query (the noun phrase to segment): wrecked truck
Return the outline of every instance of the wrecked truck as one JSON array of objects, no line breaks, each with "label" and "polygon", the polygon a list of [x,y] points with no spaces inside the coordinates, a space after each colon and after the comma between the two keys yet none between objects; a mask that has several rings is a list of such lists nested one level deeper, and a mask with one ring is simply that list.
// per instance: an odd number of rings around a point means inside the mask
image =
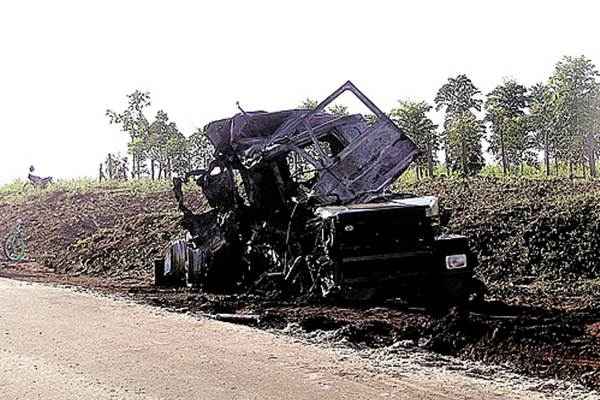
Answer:
[{"label": "wrecked truck", "polygon": [[[462,302],[481,296],[485,288],[472,275],[477,262],[464,236],[439,234],[439,201],[433,197],[417,197],[390,191],[390,186],[410,165],[418,154],[417,146],[373,103],[349,80],[312,110],[296,109],[273,112],[247,112],[242,109],[235,116],[207,124],[206,133],[214,148],[214,159],[206,169],[192,171],[173,180],[175,196],[182,215],[182,225],[187,233],[185,238],[173,241],[162,258],[155,261],[156,285],[186,285],[216,292],[268,288],[292,295],[361,299],[384,298],[423,298],[452,303]],[[344,92],[354,94],[373,115],[333,115],[326,108]],[[185,203],[183,187],[191,178],[199,185],[210,207],[209,211],[195,214]]]}]

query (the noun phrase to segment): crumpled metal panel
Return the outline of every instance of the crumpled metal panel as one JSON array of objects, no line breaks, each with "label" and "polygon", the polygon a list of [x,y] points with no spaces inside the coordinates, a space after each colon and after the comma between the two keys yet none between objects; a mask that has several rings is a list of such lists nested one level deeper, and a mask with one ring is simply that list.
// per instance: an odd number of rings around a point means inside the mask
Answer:
[{"label": "crumpled metal panel", "polygon": [[[273,112],[256,111],[236,114],[234,117],[212,122],[207,125],[207,134],[216,150],[224,153],[231,152],[241,153],[252,146],[260,145],[265,146],[269,143],[275,142],[279,139],[287,139],[293,137],[296,131],[284,128],[308,114],[307,110],[292,109],[288,110]],[[322,113],[312,118],[312,125],[316,126],[335,119],[336,117],[330,114]]]},{"label": "crumpled metal panel", "polygon": [[[314,187],[315,193],[325,201],[350,202],[367,201],[384,190],[407,169],[418,153],[417,146],[380,110],[349,81],[333,93],[314,110],[287,110],[269,113],[261,111],[240,113],[231,118],[212,122],[207,127],[207,133],[217,152],[228,154],[235,154],[244,165],[251,167],[265,160],[269,160],[291,151],[296,151],[315,165],[320,171],[318,180]],[[362,115],[336,116],[325,111],[325,107],[345,91],[349,91],[356,95],[377,117],[378,121],[370,127]],[[334,137],[345,147],[340,153],[333,157],[320,150],[321,157],[315,159],[301,150],[308,145],[319,145],[318,140],[329,135]]]},{"label": "crumpled metal panel", "polygon": [[417,152],[416,145],[405,136],[401,134],[393,124],[385,121],[369,128],[355,142],[340,153],[338,161],[322,172],[315,189],[325,196],[334,195],[340,202],[357,201],[367,201],[389,186],[399,176],[408,168]]}]

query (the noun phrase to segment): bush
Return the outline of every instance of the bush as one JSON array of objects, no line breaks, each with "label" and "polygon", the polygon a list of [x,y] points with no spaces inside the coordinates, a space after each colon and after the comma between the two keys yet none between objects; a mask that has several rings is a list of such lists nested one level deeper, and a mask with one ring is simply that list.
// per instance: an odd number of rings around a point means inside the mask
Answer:
[{"label": "bush", "polygon": [[501,279],[518,277],[526,275],[560,277],[571,275],[594,277],[600,270],[600,181],[574,181],[564,178],[547,179],[478,177],[465,179],[456,178],[440,180],[436,179],[405,184],[397,189],[423,195],[427,194],[439,196],[441,206],[451,210],[452,214],[446,230],[467,235],[480,261],[480,273],[487,279]]}]

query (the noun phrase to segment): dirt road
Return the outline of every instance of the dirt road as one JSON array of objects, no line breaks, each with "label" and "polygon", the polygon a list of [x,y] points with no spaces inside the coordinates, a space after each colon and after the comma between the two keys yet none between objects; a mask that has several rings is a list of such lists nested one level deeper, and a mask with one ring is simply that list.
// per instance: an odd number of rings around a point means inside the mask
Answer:
[{"label": "dirt road", "polygon": [[236,325],[165,312],[155,308],[57,287],[0,279],[0,398],[5,399],[226,399],[377,399],[459,399],[536,398],[536,393],[509,393],[465,379],[399,377],[371,372],[364,360],[358,357],[340,357],[333,351],[296,342],[291,338]]}]

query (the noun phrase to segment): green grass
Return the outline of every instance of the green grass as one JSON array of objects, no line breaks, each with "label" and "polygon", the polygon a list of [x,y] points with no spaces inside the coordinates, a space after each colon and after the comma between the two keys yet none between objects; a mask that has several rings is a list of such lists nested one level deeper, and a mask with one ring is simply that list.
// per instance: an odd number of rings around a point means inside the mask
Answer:
[{"label": "green grass", "polygon": [[[75,193],[82,193],[99,190],[114,191],[125,191],[135,193],[145,193],[158,192],[172,189],[172,184],[170,180],[157,180],[145,179],[121,181],[115,180],[99,182],[90,178],[79,178],[75,179],[58,179],[45,189],[35,189],[31,187],[24,188],[25,181],[17,180],[0,186],[0,201],[16,201],[37,196],[41,196],[58,191],[63,191]],[[508,175],[507,179],[531,178],[536,179],[546,179],[545,170],[530,166],[525,166],[522,172],[520,169],[513,171]],[[399,186],[414,184],[417,180],[415,168],[409,168],[393,186],[398,189]],[[463,176],[458,172],[452,172],[449,176],[445,165],[435,165],[434,174],[437,179],[459,179]],[[503,177],[502,168],[497,164],[485,165],[478,175],[486,177]],[[565,177],[569,176],[568,166],[560,165],[558,176]],[[583,171],[580,167],[574,171],[576,176],[583,177]],[[555,178],[556,168],[552,165],[550,178]],[[187,185],[184,190],[190,190],[192,185]]]},{"label": "green grass", "polygon": [[[491,177],[505,177],[508,179],[531,178],[536,179],[553,179],[559,177],[564,178],[569,177],[570,172],[567,164],[560,163],[557,173],[555,164],[551,164],[550,173],[550,177],[546,176],[545,169],[529,165],[525,165],[522,170],[519,168],[512,169],[507,175],[504,175],[501,165],[497,164],[486,164],[476,176]],[[437,164],[434,168],[434,176],[437,178],[462,178],[461,172],[448,172],[445,166]],[[416,169],[412,167],[403,174],[399,179],[399,184],[411,184],[417,181]],[[584,176],[589,179],[589,170],[585,170],[580,166],[576,166],[573,171],[575,178],[583,178]]]},{"label": "green grass", "polygon": [[170,180],[157,180],[153,181],[149,179],[119,181],[115,180],[99,182],[89,178],[78,178],[76,179],[60,179],[55,181],[44,189],[35,189],[29,185],[25,186],[26,181],[20,180],[16,180],[7,184],[0,186],[0,200],[4,201],[13,202],[38,196],[42,196],[56,192],[84,193],[92,191],[104,190],[107,191],[125,191],[133,193],[150,193],[171,190],[172,184]]}]

